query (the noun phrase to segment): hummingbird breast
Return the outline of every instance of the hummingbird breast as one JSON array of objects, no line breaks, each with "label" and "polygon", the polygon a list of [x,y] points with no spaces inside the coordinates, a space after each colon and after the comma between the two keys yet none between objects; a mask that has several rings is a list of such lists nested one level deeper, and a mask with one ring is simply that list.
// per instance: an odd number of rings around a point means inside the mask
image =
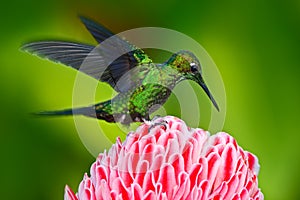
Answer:
[{"label": "hummingbird breast", "polygon": [[129,90],[125,92],[119,94],[111,100],[111,112],[114,116],[118,116],[116,121],[123,123],[127,123],[130,116],[133,121],[138,122],[149,119],[149,115],[155,111],[159,108],[166,102],[170,95],[172,90],[175,86],[179,79],[178,73],[169,73],[160,66],[153,67],[152,65],[152,69],[147,72],[140,80],[142,80]]}]

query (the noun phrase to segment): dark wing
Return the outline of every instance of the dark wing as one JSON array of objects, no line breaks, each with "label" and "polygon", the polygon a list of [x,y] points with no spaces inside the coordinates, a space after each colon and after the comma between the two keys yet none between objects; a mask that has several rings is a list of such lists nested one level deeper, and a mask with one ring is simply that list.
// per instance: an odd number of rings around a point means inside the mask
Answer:
[{"label": "dark wing", "polygon": [[[57,41],[40,41],[38,42],[34,42],[23,45],[21,49],[25,51],[29,52],[40,57],[48,59],[55,62],[61,63],[65,65],[70,66],[78,70],[87,56],[91,56],[93,55],[89,55],[92,51],[94,48],[94,46],[83,44],[69,42]],[[99,57],[96,55],[94,55],[94,57]],[[99,59],[99,63],[100,61],[102,59]]]},{"label": "dark wing", "polygon": [[102,25],[82,16],[78,17],[80,18],[81,22],[85,25],[86,29],[90,32],[97,42],[100,43],[107,39],[108,38],[115,35],[109,30]]},{"label": "dark wing", "polygon": [[[110,84],[116,91],[121,92],[126,92],[130,87],[124,85],[120,88],[120,84],[117,84],[119,80],[123,75],[131,70],[137,66],[142,64],[152,62],[152,61],[142,49],[138,48],[119,36],[114,34],[107,29],[102,25],[95,22],[87,18],[81,16],[80,18],[83,23],[87,29],[93,36],[98,43],[102,43],[97,48],[97,50],[102,56],[105,62],[105,66],[108,66],[102,74],[100,79]],[[129,82],[124,84],[132,85]]]},{"label": "dark wing", "polygon": [[50,60],[64,64],[83,72],[101,81],[109,83],[117,92],[125,92],[129,87],[118,88],[117,83],[124,74],[135,67],[145,62],[152,62],[150,58],[144,53],[144,51],[136,47],[125,40],[109,31],[105,27],[86,18],[80,17],[81,20],[88,30],[100,45],[96,47],[89,45],[69,42],[55,41],[43,41],[30,43],[23,46],[22,49],[29,52]]}]

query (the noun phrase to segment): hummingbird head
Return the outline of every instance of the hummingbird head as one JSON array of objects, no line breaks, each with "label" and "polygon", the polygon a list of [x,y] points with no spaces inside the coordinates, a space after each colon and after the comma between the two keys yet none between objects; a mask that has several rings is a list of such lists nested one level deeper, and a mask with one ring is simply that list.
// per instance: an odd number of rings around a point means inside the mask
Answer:
[{"label": "hummingbird head", "polygon": [[205,83],[202,76],[202,72],[200,63],[196,56],[191,52],[186,50],[182,50],[172,55],[170,59],[166,62],[180,74],[182,78],[181,80],[190,80],[194,81],[200,85],[208,96],[211,101],[217,110],[219,111],[219,108],[216,102]]}]

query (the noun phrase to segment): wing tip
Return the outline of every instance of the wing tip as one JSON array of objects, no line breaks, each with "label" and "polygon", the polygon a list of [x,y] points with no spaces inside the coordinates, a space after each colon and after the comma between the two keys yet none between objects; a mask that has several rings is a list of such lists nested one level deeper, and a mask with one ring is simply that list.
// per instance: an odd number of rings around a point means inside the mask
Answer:
[{"label": "wing tip", "polygon": [[93,24],[97,23],[96,22],[90,18],[83,15],[78,15],[79,18],[82,23],[86,26]]},{"label": "wing tip", "polygon": [[35,51],[38,51],[40,46],[43,45],[51,43],[57,42],[59,41],[55,41],[45,40],[43,41],[37,41],[29,42],[25,43],[20,46],[19,50],[26,52],[33,53],[35,53]]},{"label": "wing tip", "polygon": [[30,52],[31,48],[31,47],[34,42],[31,42],[22,44],[21,45],[19,48],[20,51],[26,52]]},{"label": "wing tip", "polygon": [[85,16],[81,14],[79,14],[78,17],[81,21],[90,20],[90,19]]}]

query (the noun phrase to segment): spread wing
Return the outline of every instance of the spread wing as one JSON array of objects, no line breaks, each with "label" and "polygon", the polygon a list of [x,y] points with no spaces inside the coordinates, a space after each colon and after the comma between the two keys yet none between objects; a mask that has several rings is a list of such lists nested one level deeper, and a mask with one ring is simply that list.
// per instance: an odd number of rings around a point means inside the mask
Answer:
[{"label": "spread wing", "polygon": [[120,78],[126,73],[137,66],[146,63],[152,63],[152,61],[145,53],[142,49],[136,47],[120,37],[115,35],[103,26],[91,20],[84,17],[80,17],[82,22],[98,43],[102,43],[96,47],[91,45],[61,41],[41,41],[25,44],[22,49],[38,56],[69,66],[86,74],[98,80],[109,83],[117,92],[126,92],[131,86],[124,86],[123,84],[133,85],[130,83],[123,83],[121,88],[119,83],[117,84]]}]

